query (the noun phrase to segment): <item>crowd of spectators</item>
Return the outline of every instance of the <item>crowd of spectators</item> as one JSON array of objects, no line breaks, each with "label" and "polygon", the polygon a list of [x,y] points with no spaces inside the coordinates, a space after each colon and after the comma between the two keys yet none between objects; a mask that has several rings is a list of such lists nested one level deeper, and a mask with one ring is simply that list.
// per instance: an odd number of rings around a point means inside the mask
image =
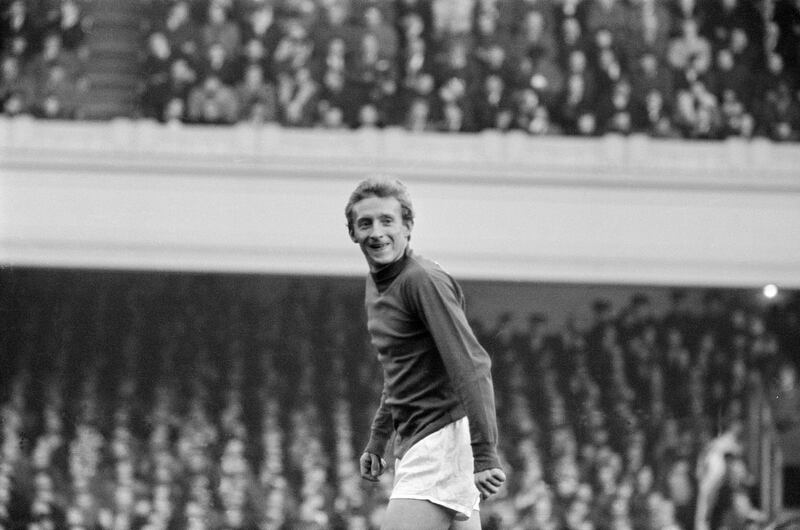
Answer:
[{"label": "crowd of spectators", "polygon": [[[228,124],[240,122],[273,123],[291,127],[357,128],[397,127],[415,131],[447,131],[520,130],[533,135],[647,134],[655,137],[708,139],[766,137],[778,141],[800,141],[800,4],[794,0],[138,0],[141,5],[140,82],[136,115],[167,122]],[[88,88],[84,75],[86,7],[77,0],[4,0],[0,5],[2,24],[0,97],[3,115],[29,114],[53,118],[81,118],[79,102]]]},{"label": "crowd of spectators", "polygon": [[[4,276],[0,312],[5,332],[0,339],[0,527],[32,529],[214,529],[377,529],[391,486],[391,471],[376,486],[359,479],[357,462],[380,391],[381,377],[359,315],[363,310],[358,284],[328,280],[268,280],[230,276],[19,271]],[[641,294],[617,311],[602,299],[595,302],[589,327],[570,323],[548,328],[546,314],[532,314],[525,330],[514,326],[508,314],[493,325],[474,320],[481,340],[493,358],[501,439],[500,453],[511,479],[498,498],[481,506],[485,529],[670,529],[717,528],[722,520],[739,529],[762,520],[746,460],[742,422],[756,387],[774,384],[784,396],[800,394],[780,327],[762,311],[710,293],[700,309],[676,292],[671,310],[658,314]]]},{"label": "crowd of spectators", "polygon": [[142,114],[162,120],[199,123],[272,122],[294,127],[357,128],[395,126],[412,130],[469,131],[518,129],[536,135],[560,134],[583,135],[644,133],[659,137],[706,138],[766,136],[775,140],[800,140],[800,35],[800,6],[795,0],[336,0],[205,0],[201,2],[142,0],[147,8]]},{"label": "crowd of spectators", "polygon": [[81,119],[81,102],[88,89],[88,82],[85,73],[85,65],[88,55],[85,36],[88,21],[78,0],[5,0],[0,4],[0,109],[4,115],[13,116],[27,114],[42,118],[55,119]]}]

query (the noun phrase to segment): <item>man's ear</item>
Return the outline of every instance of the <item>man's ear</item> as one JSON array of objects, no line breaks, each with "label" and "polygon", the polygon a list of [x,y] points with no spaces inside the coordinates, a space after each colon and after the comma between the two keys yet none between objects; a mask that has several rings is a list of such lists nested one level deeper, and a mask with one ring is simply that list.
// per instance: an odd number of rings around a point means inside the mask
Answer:
[{"label": "man's ear", "polygon": [[348,231],[350,238],[352,242],[357,244],[358,242],[358,241],[352,228],[349,228]]},{"label": "man's ear", "polygon": [[408,239],[410,240],[412,229],[413,231],[414,224],[413,220],[408,220],[410,221],[405,221],[403,222],[406,227],[408,231]]}]

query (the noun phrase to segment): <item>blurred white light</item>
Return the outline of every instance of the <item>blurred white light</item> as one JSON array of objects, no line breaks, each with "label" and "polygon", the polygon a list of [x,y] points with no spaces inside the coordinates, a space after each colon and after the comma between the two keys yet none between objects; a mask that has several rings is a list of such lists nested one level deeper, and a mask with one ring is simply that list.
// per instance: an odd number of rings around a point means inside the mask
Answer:
[{"label": "blurred white light", "polygon": [[776,297],[779,291],[778,287],[773,284],[768,284],[763,287],[763,294],[766,298],[771,299]]}]

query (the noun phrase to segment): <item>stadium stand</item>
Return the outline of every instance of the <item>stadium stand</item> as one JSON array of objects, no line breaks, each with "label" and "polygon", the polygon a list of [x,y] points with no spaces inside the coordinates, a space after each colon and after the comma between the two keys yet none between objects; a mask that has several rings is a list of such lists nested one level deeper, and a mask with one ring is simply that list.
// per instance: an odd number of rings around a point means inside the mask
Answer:
[{"label": "stadium stand", "polygon": [[[7,528],[377,528],[392,477],[372,488],[359,479],[356,463],[379,394],[380,378],[357,315],[363,310],[357,289],[341,288],[340,282],[254,279],[210,275],[21,271],[4,277],[2,362],[0,403],[3,429],[0,468],[0,524]],[[784,348],[797,341],[798,331],[764,310],[709,290],[701,309],[693,306],[677,290],[671,308],[659,314],[641,294],[619,309],[600,299],[592,307],[593,321],[583,328],[569,322],[547,330],[547,314],[531,314],[525,330],[510,326],[510,313],[493,323],[476,319],[481,338],[493,358],[502,442],[501,455],[513,471],[507,491],[481,509],[485,529],[692,528],[702,488],[713,487],[719,501],[709,503],[707,518],[744,528],[762,519],[743,427],[757,387],[778,388],[782,396],[797,395],[796,366]],[[790,404],[778,415],[781,432],[798,423]],[[267,304],[260,294],[268,284],[280,298]]]},{"label": "stadium stand", "polygon": [[[62,118],[145,117],[161,121],[222,124],[247,121],[297,127],[395,127],[456,132],[519,129],[534,135],[568,134],[589,135],[642,133],[657,137],[711,139],[760,136],[779,141],[796,141],[800,136],[797,23],[800,10],[793,0],[665,0],[508,0],[237,0],[98,2],[44,1],[4,3],[2,112]],[[89,81],[77,82],[68,70],[66,81],[38,79],[32,62],[40,62],[45,35],[59,33],[69,49],[82,45]],[[135,87],[137,71],[143,80]]]}]

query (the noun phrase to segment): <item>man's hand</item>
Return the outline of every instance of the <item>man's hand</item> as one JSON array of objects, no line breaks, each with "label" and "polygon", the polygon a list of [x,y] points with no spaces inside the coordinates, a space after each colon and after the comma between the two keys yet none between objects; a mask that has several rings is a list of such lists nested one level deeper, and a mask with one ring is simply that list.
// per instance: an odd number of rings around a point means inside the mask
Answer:
[{"label": "man's hand", "polygon": [[484,470],[474,474],[474,481],[476,486],[480,493],[482,501],[483,500],[487,499],[498,492],[500,487],[506,481],[506,475],[500,468],[493,468],[492,469]]},{"label": "man's hand", "polygon": [[377,482],[380,476],[384,471],[386,466],[386,461],[376,454],[365,452],[360,456],[360,473],[362,478],[370,481]]}]

